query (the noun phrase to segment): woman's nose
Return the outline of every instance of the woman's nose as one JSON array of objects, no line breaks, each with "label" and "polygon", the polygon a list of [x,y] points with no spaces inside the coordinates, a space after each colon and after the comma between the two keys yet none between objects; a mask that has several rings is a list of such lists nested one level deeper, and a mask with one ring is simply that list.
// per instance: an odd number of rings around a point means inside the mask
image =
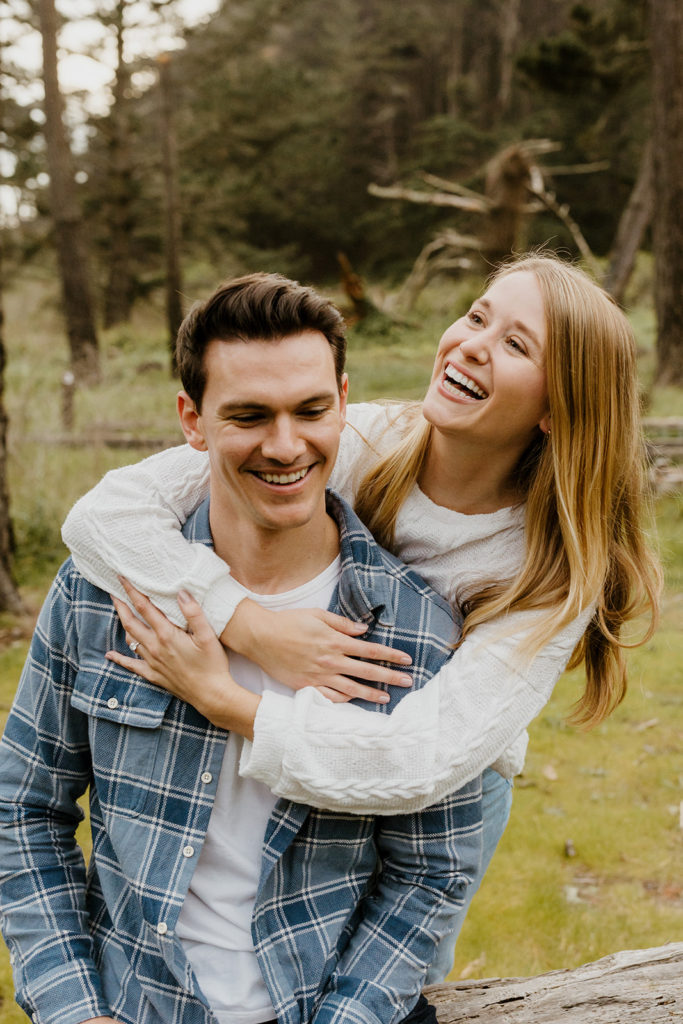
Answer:
[{"label": "woman's nose", "polygon": [[459,346],[459,350],[463,356],[470,358],[478,362],[484,362],[488,360],[490,353],[490,342],[491,340],[485,331],[480,331],[462,340]]}]

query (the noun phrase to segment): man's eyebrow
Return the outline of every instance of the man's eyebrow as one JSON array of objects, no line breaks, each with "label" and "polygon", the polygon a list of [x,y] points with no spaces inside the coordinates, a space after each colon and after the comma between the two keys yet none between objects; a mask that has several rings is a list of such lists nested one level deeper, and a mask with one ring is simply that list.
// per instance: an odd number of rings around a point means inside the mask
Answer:
[{"label": "man's eyebrow", "polygon": [[[259,402],[247,399],[242,400],[237,399],[223,403],[219,406],[218,413],[224,415],[240,411],[267,411],[270,407],[269,403],[265,402]],[[312,405],[319,403],[331,402],[335,401],[339,393],[335,391],[326,391],[313,395],[306,396],[296,403],[295,408]]]}]

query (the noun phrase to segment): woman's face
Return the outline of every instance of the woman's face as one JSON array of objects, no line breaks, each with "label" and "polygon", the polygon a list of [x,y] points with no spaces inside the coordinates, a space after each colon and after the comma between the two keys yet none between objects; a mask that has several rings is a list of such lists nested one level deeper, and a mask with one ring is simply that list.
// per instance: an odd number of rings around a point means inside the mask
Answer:
[{"label": "woman's face", "polygon": [[549,417],[545,364],[546,322],[541,292],[535,275],[529,271],[515,271],[497,280],[482,297],[475,301],[468,312],[448,328],[440,340],[432,378],[423,406],[425,418],[440,432],[523,452],[538,430],[548,431]]}]

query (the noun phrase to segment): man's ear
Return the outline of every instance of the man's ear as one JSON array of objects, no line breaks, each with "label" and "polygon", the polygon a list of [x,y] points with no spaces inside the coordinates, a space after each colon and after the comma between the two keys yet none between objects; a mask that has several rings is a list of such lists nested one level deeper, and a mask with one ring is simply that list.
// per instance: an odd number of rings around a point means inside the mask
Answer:
[{"label": "man's ear", "polygon": [[207,447],[202,428],[201,416],[197,411],[194,402],[185,391],[181,390],[177,396],[177,409],[182,429],[188,443],[197,450],[206,451]]},{"label": "man's ear", "polygon": [[345,372],[342,377],[342,381],[340,391],[340,413],[341,429],[343,429],[346,423],[346,413],[348,394],[348,376]]}]

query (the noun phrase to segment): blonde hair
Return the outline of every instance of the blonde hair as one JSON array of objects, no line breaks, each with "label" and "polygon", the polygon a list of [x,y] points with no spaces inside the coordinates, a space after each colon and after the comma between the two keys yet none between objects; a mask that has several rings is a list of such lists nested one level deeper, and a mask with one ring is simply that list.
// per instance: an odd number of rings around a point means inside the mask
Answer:
[{"label": "blonde hair", "polygon": [[[621,633],[626,621],[649,609],[650,626],[638,644],[647,641],[656,627],[661,577],[659,564],[642,529],[648,503],[636,370],[635,338],[626,318],[609,295],[578,268],[550,255],[532,254],[507,263],[494,274],[490,283],[519,270],[533,273],[541,290],[546,318],[546,372],[552,435],[538,433],[517,467],[518,485],[526,504],[526,556],[520,571],[512,580],[490,582],[465,599],[462,610],[465,617],[461,640],[470,635],[476,626],[513,611],[544,610],[524,649],[532,656],[585,608],[595,606],[595,613],[568,666],[586,665],[586,688],[572,715],[573,722],[591,727],[604,719],[622,700],[626,690],[625,646]],[[367,474],[359,489],[356,511],[383,545],[392,547],[398,510],[419,477],[429,448],[432,428],[415,405],[405,410],[406,432],[397,447]]]}]

